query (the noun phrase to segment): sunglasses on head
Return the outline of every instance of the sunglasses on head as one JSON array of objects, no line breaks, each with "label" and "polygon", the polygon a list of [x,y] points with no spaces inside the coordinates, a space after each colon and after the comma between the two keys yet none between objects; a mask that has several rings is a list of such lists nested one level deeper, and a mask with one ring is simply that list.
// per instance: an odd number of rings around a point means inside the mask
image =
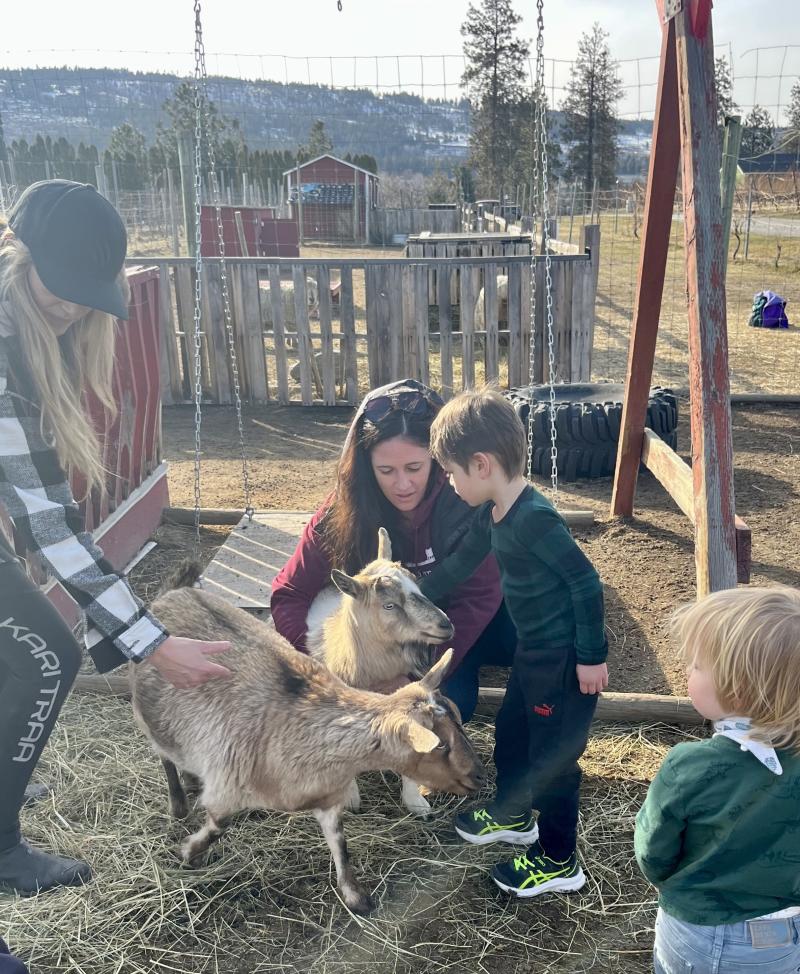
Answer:
[{"label": "sunglasses on head", "polygon": [[377,423],[384,419],[391,413],[398,410],[410,415],[422,417],[436,413],[444,404],[440,396],[432,390],[425,391],[407,390],[392,394],[382,395],[370,401],[365,407],[363,413],[364,417],[372,422]]}]

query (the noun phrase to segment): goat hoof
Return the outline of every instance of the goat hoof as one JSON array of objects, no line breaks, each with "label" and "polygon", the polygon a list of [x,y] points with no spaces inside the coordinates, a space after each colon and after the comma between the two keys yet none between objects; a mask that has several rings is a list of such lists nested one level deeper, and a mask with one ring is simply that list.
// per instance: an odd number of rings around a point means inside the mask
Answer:
[{"label": "goat hoof", "polygon": [[179,820],[185,819],[189,814],[188,804],[184,801],[176,801],[170,803],[170,813],[173,818]]},{"label": "goat hoof", "polygon": [[189,838],[182,843],[181,848],[181,856],[185,865],[191,867],[195,867],[200,864],[204,854],[208,848],[207,843],[198,843]]},{"label": "goat hoof", "polygon": [[431,815],[433,811],[431,804],[421,795],[405,800],[405,805],[409,813],[418,817],[427,817]]},{"label": "goat hoof", "polygon": [[352,890],[342,895],[346,904],[351,911],[358,915],[367,915],[375,910],[377,906],[377,900],[373,897],[365,892],[360,890]]}]

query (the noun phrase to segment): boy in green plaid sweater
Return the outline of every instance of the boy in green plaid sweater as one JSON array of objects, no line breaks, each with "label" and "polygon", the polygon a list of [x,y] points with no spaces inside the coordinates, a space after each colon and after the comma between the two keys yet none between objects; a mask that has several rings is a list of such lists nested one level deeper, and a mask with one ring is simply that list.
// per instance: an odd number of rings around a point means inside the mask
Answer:
[{"label": "boy in green plaid sweater", "polygon": [[[518,642],[505,699],[497,718],[494,759],[497,769],[497,796],[490,805],[456,816],[456,832],[467,842],[481,845],[501,841],[528,846],[527,853],[493,867],[492,878],[500,888],[525,898],[549,891],[576,891],[586,883],[576,853],[580,772],[578,760],[585,748],[599,692],[608,685],[602,584],[594,568],[574,541],[558,511],[522,476],[526,450],[525,431],[512,406],[498,391],[487,389],[459,394],[440,411],[431,429],[431,453],[449,476],[458,495],[478,510],[469,533],[457,550],[420,583],[424,594],[435,601],[469,577],[491,550],[498,561],[505,603],[518,632]],[[531,810],[539,811],[538,825]]]}]

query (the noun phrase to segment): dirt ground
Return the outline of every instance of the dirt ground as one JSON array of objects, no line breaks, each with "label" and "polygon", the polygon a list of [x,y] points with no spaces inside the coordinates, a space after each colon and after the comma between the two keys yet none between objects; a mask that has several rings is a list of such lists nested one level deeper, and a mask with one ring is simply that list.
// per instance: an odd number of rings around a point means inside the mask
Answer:
[{"label": "dirt ground", "polygon": [[[685,678],[670,643],[667,621],[671,608],[694,597],[693,538],[690,523],[651,475],[645,471],[640,475],[634,519],[625,525],[608,518],[611,484],[609,479],[560,486],[560,504],[565,508],[594,510],[597,520],[593,527],[578,531],[576,535],[606,584],[612,690],[685,693]],[[753,530],[753,583],[800,584],[796,555],[800,547],[798,488],[800,478],[800,408],[767,406],[734,406],[733,419],[737,511]],[[336,462],[351,415],[351,410],[273,406],[246,410],[246,429],[255,508],[312,510],[323,500],[333,483]],[[243,507],[242,476],[231,408],[209,407],[203,414],[202,504],[206,507]],[[164,453],[170,464],[170,499],[175,506],[193,505],[193,409],[175,406],[164,413]],[[678,449],[687,460],[689,444],[688,403],[682,402]]]}]

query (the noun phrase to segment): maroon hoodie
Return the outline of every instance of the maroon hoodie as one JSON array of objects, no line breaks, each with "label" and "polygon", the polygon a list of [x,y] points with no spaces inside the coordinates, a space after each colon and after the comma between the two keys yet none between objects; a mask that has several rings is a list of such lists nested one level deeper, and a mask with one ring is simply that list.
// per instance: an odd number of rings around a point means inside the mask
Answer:
[{"label": "maroon hoodie", "polygon": [[[327,500],[306,525],[295,552],[272,583],[271,612],[277,631],[299,650],[306,651],[306,617],[312,601],[323,588],[330,584],[331,563],[325,550],[318,526],[328,508]],[[450,593],[446,611],[455,628],[454,636],[446,645],[454,647],[454,659],[450,672],[457,667],[498,610],[501,600],[499,573],[494,557],[490,554],[468,581]],[[461,532],[451,545],[444,544],[446,550],[434,550],[433,518],[463,512],[463,522],[468,523],[469,513],[464,502],[459,498],[442,473],[423,502],[403,522],[407,527],[408,550],[413,552],[411,559],[403,564],[418,577],[431,572],[437,564],[457,546],[466,531]]]}]

